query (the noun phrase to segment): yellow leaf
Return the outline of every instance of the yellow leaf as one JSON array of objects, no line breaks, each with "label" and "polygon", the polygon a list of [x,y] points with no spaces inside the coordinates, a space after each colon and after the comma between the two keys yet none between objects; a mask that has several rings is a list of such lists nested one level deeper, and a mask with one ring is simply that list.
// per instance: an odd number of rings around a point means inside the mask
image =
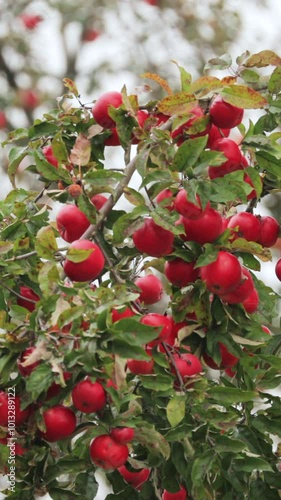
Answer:
[{"label": "yellow leaf", "polygon": [[140,75],[144,78],[147,78],[152,80],[156,82],[166,91],[168,95],[172,95],[173,93],[173,92],[167,81],[162,78],[158,75],[153,73],[149,73],[150,72],[146,73],[142,74],[144,75]]}]

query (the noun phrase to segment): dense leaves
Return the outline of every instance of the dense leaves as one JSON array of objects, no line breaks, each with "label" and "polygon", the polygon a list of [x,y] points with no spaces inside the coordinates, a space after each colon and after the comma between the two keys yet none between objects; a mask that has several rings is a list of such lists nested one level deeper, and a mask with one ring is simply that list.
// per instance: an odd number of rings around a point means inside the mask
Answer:
[{"label": "dense leaves", "polygon": [[[113,104],[106,110],[116,125],[117,145],[124,153],[124,166],[117,165],[108,170],[104,161],[108,138],[114,129],[98,127],[90,113],[81,103],[75,83],[68,79],[63,81],[70,93],[59,99],[58,108],[46,114],[29,129],[12,132],[4,146],[11,143],[9,173],[13,186],[11,192],[0,204],[0,383],[0,410],[1,438],[10,437],[5,414],[6,396],[13,387],[25,412],[16,429],[17,441],[25,451],[16,457],[16,484],[10,498],[29,498],[39,492],[49,492],[52,498],[93,498],[97,491],[95,471],[103,467],[114,492],[108,498],[160,499],[165,489],[173,493],[183,487],[194,500],[221,498],[278,498],[281,488],[279,452],[272,443],[280,437],[280,399],[270,392],[280,386],[280,332],[276,325],[278,294],[258,278],[264,262],[272,260],[272,248],[264,247],[258,237],[252,242],[243,228],[228,226],[231,215],[243,211],[253,213],[260,225],[260,203],[263,197],[281,189],[279,131],[281,112],[276,105],[281,88],[278,56],[269,51],[253,55],[245,54],[238,61],[237,78],[204,76],[193,82],[187,70],[179,66],[180,86],[174,92],[162,78],[150,73],[145,76],[156,81],[167,94],[159,101],[140,106],[136,95],[128,96],[124,86],[122,90],[122,104],[116,109]],[[240,161],[227,170],[221,170],[229,160],[224,153],[212,147],[210,106],[219,93],[229,106],[261,110],[256,125],[246,119],[231,131],[230,143],[239,142]],[[77,239],[93,241],[103,252],[95,281],[88,279],[99,255],[96,249],[69,247],[56,220],[57,209],[74,204],[88,217],[89,226]],[[116,458],[90,455],[90,446],[97,437],[108,436],[115,427],[128,427],[134,430],[132,440],[125,444],[124,463],[116,441]],[[72,389],[88,377],[107,399],[96,414],[78,411],[72,401]],[[164,295],[158,303],[146,306],[134,281],[147,273],[157,274],[164,286]],[[62,423],[66,438],[52,442],[46,412],[49,408],[62,418],[67,415],[76,422],[75,430],[67,433],[68,420]],[[40,184],[38,192],[17,187],[17,169],[25,157],[29,163],[27,170]],[[149,479],[137,487],[118,471],[121,462],[131,471],[149,469]],[[249,271],[255,296],[239,300],[239,291],[248,279],[242,273],[243,267]],[[228,255],[237,268],[238,282],[228,287],[234,268],[220,268],[218,263]],[[259,67],[276,66],[270,74],[266,88],[258,89]],[[208,69],[228,68],[232,62],[229,55],[209,61]],[[0,467],[7,474],[7,445],[1,441]],[[211,235],[212,218],[206,226],[201,225],[206,214],[214,216],[219,229],[215,236]],[[124,199],[133,207],[126,211],[115,204]],[[84,406],[98,396],[90,393],[82,396]],[[78,223],[66,214],[65,229]],[[174,263],[174,277],[166,273],[169,261]],[[188,230],[188,220],[197,226],[200,234]],[[224,137],[224,131],[218,129],[218,141]],[[209,175],[211,166],[221,174]],[[108,468],[104,461],[110,458],[112,467]],[[107,195],[98,199],[92,196],[103,193]],[[130,181],[136,171],[139,180]],[[56,418],[51,426],[62,425]]]}]

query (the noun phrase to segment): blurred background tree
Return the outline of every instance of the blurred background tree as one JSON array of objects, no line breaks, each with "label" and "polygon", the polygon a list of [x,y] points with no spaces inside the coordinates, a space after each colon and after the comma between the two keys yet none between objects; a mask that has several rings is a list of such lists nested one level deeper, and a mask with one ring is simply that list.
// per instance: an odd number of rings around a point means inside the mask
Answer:
[{"label": "blurred background tree", "polygon": [[208,1],[199,4],[194,0],[138,0],[101,1],[51,0],[32,1],[22,0],[1,0],[0,5],[0,79],[1,97],[0,104],[1,112],[0,126],[3,130],[29,124],[46,109],[54,106],[55,98],[63,92],[62,78],[66,76],[74,80],[82,94],[92,100],[100,89],[113,88],[126,80],[131,85],[135,85],[137,76],[144,71],[158,72],[167,78],[173,78],[177,70],[167,61],[174,59],[187,62],[189,70],[200,72],[206,59],[210,56],[225,53],[241,28],[240,15],[228,3],[220,0]]}]

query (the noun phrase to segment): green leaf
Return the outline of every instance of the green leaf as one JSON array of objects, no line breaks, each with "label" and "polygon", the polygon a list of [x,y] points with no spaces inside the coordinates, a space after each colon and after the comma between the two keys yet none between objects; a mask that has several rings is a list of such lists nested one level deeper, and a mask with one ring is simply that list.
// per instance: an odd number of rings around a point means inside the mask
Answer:
[{"label": "green leaf", "polygon": [[274,94],[277,94],[281,92],[281,67],[279,66],[277,67],[276,67],[272,74],[271,74],[268,85],[268,90]]},{"label": "green leaf", "polygon": [[168,96],[161,100],[158,104],[158,110],[163,113],[167,115],[171,116],[175,114],[182,114],[187,113],[197,104],[197,100],[194,95],[187,92],[179,92]]},{"label": "green leaf", "polygon": [[35,402],[40,394],[48,389],[53,379],[53,375],[51,365],[43,363],[38,366],[31,373],[26,379],[26,388],[27,392],[31,393],[31,396]]},{"label": "green leaf", "polygon": [[15,188],[15,178],[18,167],[22,160],[27,156],[28,152],[26,147],[13,147],[9,152],[9,160],[8,173],[10,181],[13,187]]},{"label": "green leaf", "polygon": [[219,57],[214,58],[210,59],[206,65],[204,67],[204,71],[208,70],[209,69],[213,69],[222,70],[227,69],[231,66],[232,62],[232,57],[228,54],[224,54]]},{"label": "green leaf", "polygon": [[180,172],[184,172],[195,165],[206,146],[208,136],[202,136],[194,139],[186,140],[178,149],[175,155],[173,165],[173,169]]},{"label": "green leaf", "polygon": [[85,261],[95,250],[94,248],[86,249],[78,249],[71,247],[69,247],[66,254],[67,259],[72,262],[77,263]]},{"label": "green leaf", "polygon": [[127,200],[128,201],[133,205],[137,206],[145,204],[145,200],[141,193],[130,187],[125,187],[124,190],[124,195]]},{"label": "green leaf", "polygon": [[215,438],[215,446],[216,452],[221,453],[221,452],[232,453],[236,454],[246,449],[247,448],[244,442],[237,439],[235,439],[231,436],[232,437],[229,437],[225,435],[220,435]]},{"label": "green leaf", "polygon": [[255,83],[259,81],[260,75],[256,72],[252,70],[246,69],[245,69],[240,72],[240,77],[247,83]]},{"label": "green leaf", "polygon": [[135,439],[140,443],[150,450],[152,454],[161,455],[167,460],[170,455],[170,448],[169,444],[166,440],[163,435],[162,435],[156,430],[155,430],[154,426],[144,421],[142,425],[135,428]]},{"label": "green leaf", "polygon": [[241,390],[237,388],[231,387],[226,388],[222,386],[213,386],[208,391],[208,395],[217,402],[228,404],[232,404],[253,401],[257,399],[258,395],[255,391],[247,391]]},{"label": "green leaf", "polygon": [[56,293],[57,291],[59,279],[59,273],[56,262],[49,261],[43,263],[39,271],[38,276],[38,281],[40,288],[43,292],[44,296],[49,297]]},{"label": "green leaf", "polygon": [[[124,242],[125,237],[126,237],[133,233],[134,229],[137,229],[137,227],[132,227],[135,221],[144,215],[148,215],[149,209],[144,206],[138,206],[129,213],[122,216],[114,223],[113,228],[113,244],[120,244]],[[140,227],[143,223],[143,218],[136,223]]]},{"label": "green leaf", "polygon": [[37,233],[35,243],[35,248],[37,252],[39,257],[41,257],[45,259],[49,259],[54,260],[55,256],[54,254],[58,249],[57,243],[54,231],[51,226],[42,226]]},{"label": "green leaf", "polygon": [[178,395],[170,399],[166,408],[167,416],[167,418],[169,422],[172,427],[176,427],[183,419],[185,415],[185,408],[186,396],[182,396]]},{"label": "green leaf", "polygon": [[234,470],[244,472],[248,472],[252,473],[254,470],[265,471],[272,471],[272,467],[268,462],[263,459],[256,457],[250,457],[246,455],[244,455],[239,458],[234,459],[233,462],[233,466]]},{"label": "green leaf", "polygon": [[218,91],[222,86],[222,82],[217,78],[213,76],[203,76],[194,81],[191,85],[189,91],[194,93],[198,99],[202,98],[206,96],[214,91]]},{"label": "green leaf", "polygon": [[281,64],[281,59],[277,54],[270,50],[264,50],[250,56],[249,57],[243,64],[246,67],[255,67],[259,68],[264,67],[271,65],[276,66],[280,66]]},{"label": "green leaf", "polygon": [[158,373],[156,374],[141,376],[140,377],[141,381],[144,388],[154,391],[166,391],[172,388],[173,383],[173,379],[171,376],[162,374]]},{"label": "green leaf", "polygon": [[264,97],[258,92],[251,88],[241,85],[231,85],[224,88],[221,94],[222,98],[227,102],[235,106],[245,109],[258,109],[262,108],[267,105],[267,101],[265,97]]},{"label": "green leaf", "polygon": [[281,418],[277,418],[267,417],[264,415],[257,415],[253,420],[252,424],[254,428],[258,430],[262,433],[269,433],[277,436],[281,439]]},{"label": "green leaf", "polygon": [[135,320],[130,318],[123,318],[123,319],[115,323],[111,326],[109,330],[113,337],[119,340],[126,342],[131,345],[136,346],[142,346],[147,343],[157,338],[161,330],[161,327],[154,328],[156,327],[146,325]]},{"label": "green leaf", "polygon": [[203,482],[206,475],[212,467],[213,463],[215,459],[215,456],[213,452],[209,450],[208,450],[204,452],[199,457],[195,459],[191,470],[191,479],[194,487],[196,487],[200,486]]},{"label": "green leaf", "polygon": [[192,79],[191,75],[181,66],[175,61],[171,61],[174,62],[176,64],[180,72],[181,86],[181,90],[185,92],[188,92]]},{"label": "green leaf", "polygon": [[68,163],[68,153],[64,142],[62,138],[62,133],[61,131],[57,133],[56,134],[52,140],[52,149],[55,157],[60,161],[66,163]]}]

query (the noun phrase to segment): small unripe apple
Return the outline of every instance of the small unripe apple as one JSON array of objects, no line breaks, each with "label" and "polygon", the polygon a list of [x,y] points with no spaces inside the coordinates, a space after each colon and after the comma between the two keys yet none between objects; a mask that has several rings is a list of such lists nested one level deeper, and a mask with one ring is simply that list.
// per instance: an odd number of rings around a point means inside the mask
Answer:
[{"label": "small unripe apple", "polygon": [[122,93],[114,91],[109,91],[100,96],[94,104],[92,108],[92,113],[94,118],[96,122],[104,128],[110,129],[114,127],[115,123],[113,119],[109,116],[108,110],[110,106],[115,108],[119,108],[123,102]]},{"label": "small unripe apple", "polygon": [[88,281],[92,281],[97,278],[104,268],[105,260],[102,252],[98,245],[94,243],[89,240],[85,240],[77,240],[71,243],[69,247],[68,251],[72,249],[77,250],[91,250],[90,255],[84,260],[80,262],[74,262],[66,258],[64,265],[64,269],[65,273],[72,281],[81,282]]}]

